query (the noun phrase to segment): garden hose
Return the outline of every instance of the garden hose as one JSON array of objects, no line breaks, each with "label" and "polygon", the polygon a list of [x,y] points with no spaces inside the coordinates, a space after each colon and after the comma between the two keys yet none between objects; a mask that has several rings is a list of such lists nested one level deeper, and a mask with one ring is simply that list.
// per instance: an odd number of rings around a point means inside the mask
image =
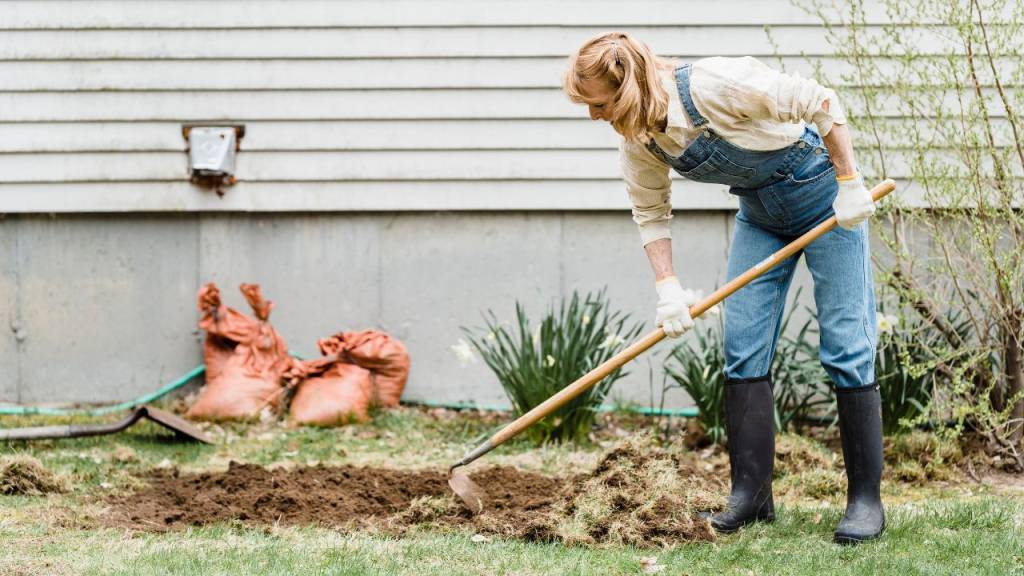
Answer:
[{"label": "garden hose", "polygon": [[[65,408],[26,406],[0,406],[0,415],[49,415],[53,416],[78,415],[99,416],[130,409],[153,402],[180,388],[205,373],[205,364],[200,364],[178,378],[155,391],[133,400],[96,408]],[[602,405],[596,409],[601,412],[610,412],[621,410],[649,416],[696,417],[699,412],[696,407],[669,409],[639,406],[633,407],[621,407]],[[403,400],[402,404],[459,410],[477,410],[491,412],[509,411],[508,407],[460,402],[437,402],[422,400]]]}]

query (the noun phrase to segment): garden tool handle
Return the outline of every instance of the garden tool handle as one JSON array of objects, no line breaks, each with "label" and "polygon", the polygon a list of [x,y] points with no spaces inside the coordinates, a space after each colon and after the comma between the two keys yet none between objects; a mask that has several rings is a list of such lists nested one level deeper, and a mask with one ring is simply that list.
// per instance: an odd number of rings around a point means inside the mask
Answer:
[{"label": "garden tool handle", "polygon": [[[451,468],[467,464],[512,438],[542,419],[663,339],[666,333],[659,327],[618,353],[509,424],[471,452]],[[691,318],[696,318],[777,264],[801,250],[813,241],[836,226],[837,220],[832,216],[778,251],[721,287],[705,298],[689,308]],[[896,182],[887,178],[871,190],[873,201],[877,202],[896,188]]]},{"label": "garden tool handle", "polygon": [[122,431],[137,422],[144,413],[136,408],[132,413],[118,422],[103,424],[76,424],[7,429],[0,429],[0,441],[68,438],[110,434]]}]

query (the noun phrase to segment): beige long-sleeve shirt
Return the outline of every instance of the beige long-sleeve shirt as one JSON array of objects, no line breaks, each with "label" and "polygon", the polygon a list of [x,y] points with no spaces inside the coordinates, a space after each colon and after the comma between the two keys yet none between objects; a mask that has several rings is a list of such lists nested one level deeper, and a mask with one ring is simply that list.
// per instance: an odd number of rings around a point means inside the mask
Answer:
[{"label": "beige long-sleeve shirt", "polygon": [[[690,89],[696,108],[708,121],[709,127],[728,142],[746,149],[764,151],[781,149],[794,143],[802,134],[806,122],[813,122],[822,136],[826,135],[834,124],[846,124],[846,117],[834,91],[821,85],[814,80],[782,73],[750,57],[734,58],[714,57],[694,61],[691,66]],[[623,140],[620,145],[621,167],[633,209],[633,219],[638,224],[643,244],[662,238],[670,238],[671,196],[670,167],[642,144]],[[700,134],[682,107],[673,70],[663,70],[660,81],[670,97],[666,131],[654,135],[655,142],[669,155],[678,156]],[[829,103],[827,112],[822,105],[827,99]]]}]

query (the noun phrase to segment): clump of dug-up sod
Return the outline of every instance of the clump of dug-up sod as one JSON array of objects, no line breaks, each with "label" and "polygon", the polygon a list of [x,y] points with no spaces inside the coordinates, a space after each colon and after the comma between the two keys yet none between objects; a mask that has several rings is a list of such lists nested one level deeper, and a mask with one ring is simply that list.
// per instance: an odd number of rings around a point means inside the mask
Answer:
[{"label": "clump of dug-up sod", "polygon": [[545,517],[523,528],[533,532],[532,536],[557,540],[570,544],[605,546],[633,545],[643,547],[674,544],[685,541],[709,541],[714,539],[714,533],[700,512],[721,509],[724,505],[724,489],[718,477],[697,468],[692,460],[683,459],[678,452],[658,447],[649,436],[629,438],[606,453],[592,472],[577,478],[562,500],[555,503]]},{"label": "clump of dug-up sod", "polygon": [[833,468],[836,464],[834,454],[827,451],[825,447],[813,440],[796,434],[780,434],[776,439],[774,477],[779,478],[788,475],[798,474],[806,471]]},{"label": "clump of dug-up sod", "polygon": [[935,480],[948,480],[955,477],[955,466],[963,460],[963,452],[955,441],[945,439],[937,435],[918,430],[907,433],[885,438],[885,450],[888,472],[896,479],[904,482],[920,484]]},{"label": "clump of dug-up sod", "polygon": [[0,459],[0,494],[9,495],[28,495],[35,496],[50,493],[64,493],[70,491],[70,484],[67,478],[54,474],[44,467],[38,459],[24,454]]},{"label": "clump of dug-up sod", "polygon": [[400,534],[412,526],[422,524],[433,524],[445,517],[459,512],[459,507],[454,497],[448,494],[433,496],[423,496],[413,499],[406,509],[389,518],[385,524],[388,529]]},{"label": "clump of dug-up sod", "polygon": [[780,434],[776,440],[776,456],[774,470],[777,494],[818,499],[832,497],[843,493],[845,481],[836,456],[815,440],[794,434]]}]

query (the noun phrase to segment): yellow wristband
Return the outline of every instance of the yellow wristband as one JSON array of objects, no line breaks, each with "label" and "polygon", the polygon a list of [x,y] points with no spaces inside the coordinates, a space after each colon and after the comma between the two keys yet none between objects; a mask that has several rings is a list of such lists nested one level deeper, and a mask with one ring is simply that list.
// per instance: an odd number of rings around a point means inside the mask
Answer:
[{"label": "yellow wristband", "polygon": [[671,280],[678,280],[676,276],[672,275],[661,279],[656,282],[656,286],[659,286]]},{"label": "yellow wristband", "polygon": [[857,178],[859,174],[856,172],[852,173],[854,174],[839,176],[837,174],[836,180],[842,182],[842,181],[846,181],[853,180]]}]

